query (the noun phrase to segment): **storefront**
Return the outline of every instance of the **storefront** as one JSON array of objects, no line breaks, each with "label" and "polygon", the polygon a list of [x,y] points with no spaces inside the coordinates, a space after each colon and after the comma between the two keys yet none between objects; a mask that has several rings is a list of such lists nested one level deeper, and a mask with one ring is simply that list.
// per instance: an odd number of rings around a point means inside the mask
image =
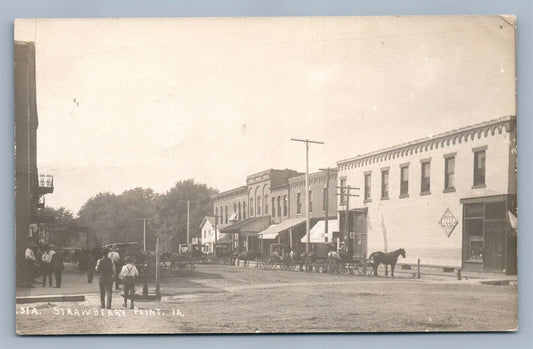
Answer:
[{"label": "storefront", "polygon": [[500,195],[487,197],[462,199],[463,209],[463,268],[473,270],[498,271],[504,271],[509,274],[516,274],[517,268],[516,248],[517,244],[515,235],[508,222],[508,211],[516,216],[516,195]]}]

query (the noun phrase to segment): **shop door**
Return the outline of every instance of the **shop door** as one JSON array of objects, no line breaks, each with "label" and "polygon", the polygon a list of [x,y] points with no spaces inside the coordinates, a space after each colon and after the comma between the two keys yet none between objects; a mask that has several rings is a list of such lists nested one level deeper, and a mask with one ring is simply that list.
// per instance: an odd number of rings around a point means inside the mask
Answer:
[{"label": "shop door", "polygon": [[356,212],[355,216],[353,221],[354,223],[352,231],[353,237],[353,253],[352,255],[354,260],[359,260],[367,255],[367,244],[366,221],[366,213]]},{"label": "shop door", "polygon": [[483,259],[485,269],[501,270],[505,269],[505,237],[506,222],[485,222],[485,235]]}]

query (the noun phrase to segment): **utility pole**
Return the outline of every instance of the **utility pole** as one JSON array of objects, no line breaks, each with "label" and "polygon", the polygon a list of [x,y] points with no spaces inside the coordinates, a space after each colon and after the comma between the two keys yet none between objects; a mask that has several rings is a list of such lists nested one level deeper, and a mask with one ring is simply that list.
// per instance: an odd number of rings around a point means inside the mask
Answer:
[{"label": "utility pole", "polygon": [[328,233],[328,229],[329,209],[329,187],[330,171],[333,172],[338,172],[338,170],[334,168],[330,168],[329,167],[325,168],[322,168],[318,170],[325,171],[326,171],[327,179],[326,177],[325,196],[325,234],[327,237]]},{"label": "utility pole", "polygon": [[291,138],[291,142],[292,141],[304,142],[306,146],[306,166],[305,185],[306,191],[305,195],[306,201],[306,229],[307,239],[306,252],[309,253],[310,251],[310,229],[309,224],[310,226],[309,219],[309,199],[310,201],[309,194],[309,165],[308,161],[309,143],[320,144],[325,144],[321,141],[315,141],[307,139],[299,139]]},{"label": "utility pole", "polygon": [[[339,188],[341,192],[336,194],[341,196],[341,200],[345,195],[346,197],[346,202],[344,226],[344,247],[347,253],[348,249],[347,242],[349,238],[348,224],[349,218],[348,219],[349,213],[349,201],[350,197],[359,197],[359,195],[355,194],[351,194],[350,190],[359,190],[359,188],[352,188],[348,185],[347,187],[336,187]],[[346,193],[344,193],[344,190],[346,190]],[[341,203],[342,205],[342,200]]]},{"label": "utility pole", "polygon": [[136,218],[139,220],[143,220],[143,251],[146,251],[146,218]]}]

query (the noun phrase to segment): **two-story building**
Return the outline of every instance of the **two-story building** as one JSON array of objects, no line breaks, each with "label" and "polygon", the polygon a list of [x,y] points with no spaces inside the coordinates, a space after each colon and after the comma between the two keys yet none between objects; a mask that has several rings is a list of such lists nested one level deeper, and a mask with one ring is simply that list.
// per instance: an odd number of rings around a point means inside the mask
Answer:
[{"label": "two-story building", "polygon": [[507,220],[508,215],[516,215],[517,191],[516,162],[516,117],[510,116],[455,130],[337,162],[339,173],[339,187],[344,188],[360,188],[356,190],[341,189],[344,194],[359,194],[354,196],[340,195],[338,201],[341,234],[345,239],[348,250],[356,259],[373,251],[405,248],[407,255],[406,262],[415,264],[419,257],[422,264],[449,266],[480,270],[516,272],[516,237]]}]

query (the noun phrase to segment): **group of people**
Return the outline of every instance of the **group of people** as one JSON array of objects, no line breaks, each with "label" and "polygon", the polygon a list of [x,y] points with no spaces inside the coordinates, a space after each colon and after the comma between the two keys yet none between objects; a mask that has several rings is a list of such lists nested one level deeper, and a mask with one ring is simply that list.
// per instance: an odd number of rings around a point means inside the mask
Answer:
[{"label": "group of people", "polygon": [[52,275],[55,279],[55,287],[60,289],[62,280],[62,275],[64,268],[64,257],[61,248],[57,248],[52,245],[47,245],[40,243],[31,243],[25,251],[26,276],[27,274],[26,286],[32,288],[33,286],[34,279],[40,275],[42,276],[42,287],[45,287],[48,281],[49,286],[54,288]]},{"label": "group of people", "polygon": [[[113,288],[113,283],[115,283],[115,289],[119,289],[119,280],[122,280],[124,287],[124,307],[127,307],[127,302],[130,298],[130,305],[132,309],[134,308],[135,288],[135,281],[138,277],[139,273],[134,263],[134,259],[127,255],[122,262],[119,252],[115,250],[104,249],[101,254],[101,258],[97,260],[93,269],[100,274],[99,281],[101,308],[111,309],[112,294]],[[88,267],[88,282],[92,282],[92,270],[93,268],[91,255],[89,255],[87,269]]]}]

